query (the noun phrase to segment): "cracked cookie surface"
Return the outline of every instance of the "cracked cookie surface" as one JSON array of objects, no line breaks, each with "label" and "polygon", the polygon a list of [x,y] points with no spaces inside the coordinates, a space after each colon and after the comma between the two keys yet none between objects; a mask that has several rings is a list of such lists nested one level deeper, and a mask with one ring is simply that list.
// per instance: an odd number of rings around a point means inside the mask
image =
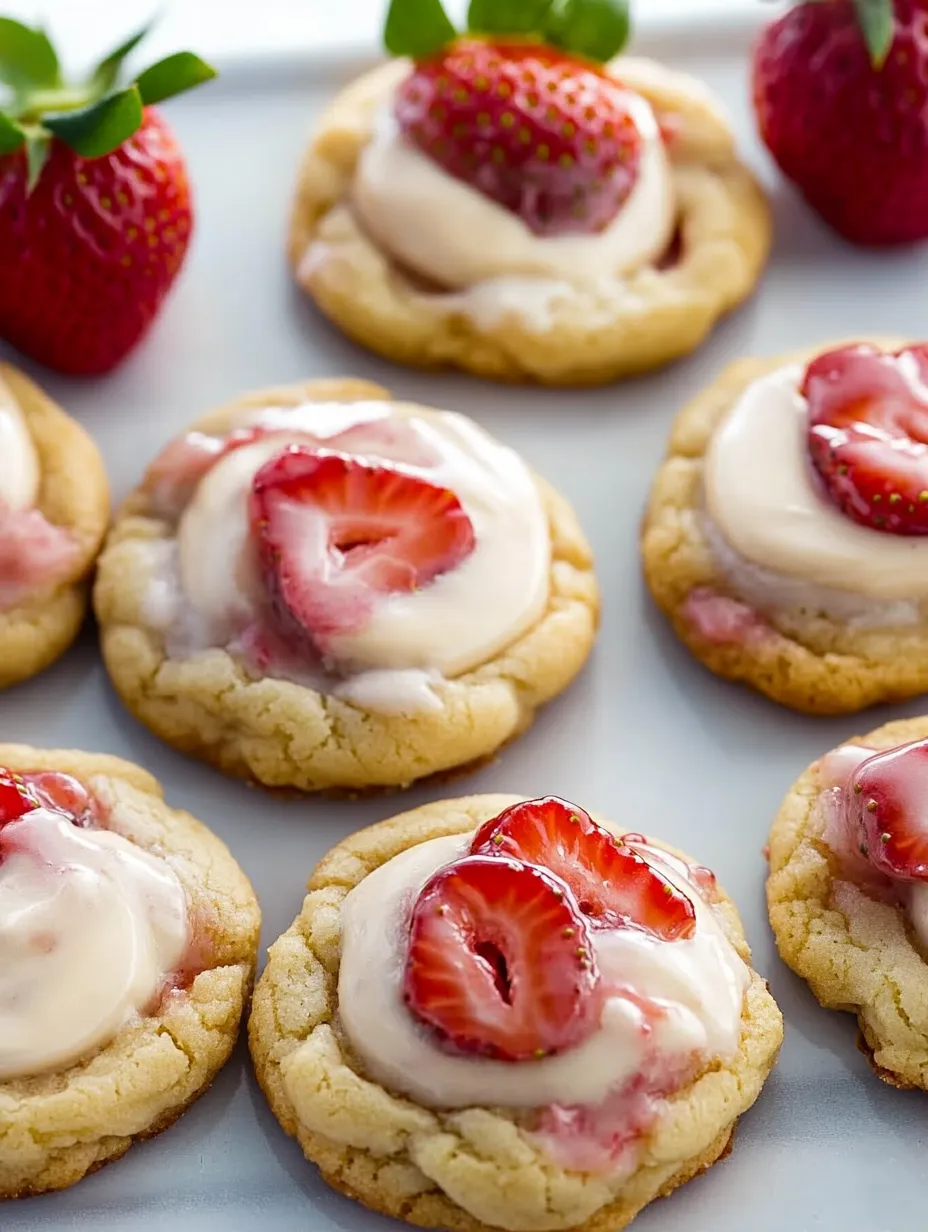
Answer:
[{"label": "cracked cookie surface", "polygon": [[[875,899],[840,874],[840,865],[825,839],[826,817],[817,804],[826,784],[816,761],[798,779],[787,795],[772,826],[769,843],[770,872],[767,884],[768,912],[781,959],[807,983],[822,1006],[856,1014],[864,1048],[879,1076],[892,1085],[928,1089],[928,966],[902,907]],[[928,738],[928,717],[889,723],[864,736],[849,737],[846,743],[881,750]]]},{"label": "cracked cookie surface", "polygon": [[[591,553],[574,513],[564,498],[539,478],[538,485],[548,521],[551,545],[549,600],[542,617],[495,658],[436,687],[441,706],[406,716],[380,714],[290,680],[253,677],[238,659],[219,647],[185,659],[172,659],[166,650],[163,635],[151,627],[146,609],[152,543],[171,543],[176,527],[154,512],[146,488],[139,488],[123,506],[101,557],[94,597],[104,659],[116,689],[131,712],[171,746],[210,762],[226,773],[272,788],[348,792],[404,787],[414,781],[480,764],[531,726],[537,708],[564,690],[582,668],[591,651],[598,624],[599,596]],[[248,408],[295,407],[310,401],[381,401],[390,398],[384,389],[365,381],[311,381],[249,394],[197,422],[192,429],[217,433],[228,431]]]},{"label": "cracked cookie surface", "polygon": [[69,648],[80,630],[88,605],[88,580],[107,529],[110,509],[109,487],[102,459],[90,436],[25,375],[7,364],[0,364],[0,397],[9,396],[21,412],[39,460],[40,484],[36,507],[51,524],[68,529],[77,547],[67,572],[50,588],[41,589],[9,609],[0,610],[0,690],[28,679],[50,666]]},{"label": "cracked cookie surface", "polygon": [[[618,1232],[646,1205],[708,1168],[726,1153],[737,1118],[753,1104],[774,1062],[782,1036],[781,1016],[762,979],[753,972],[744,998],[739,1052],[731,1062],[711,1064],[692,1084],[668,1099],[666,1110],[645,1147],[639,1168],[624,1180],[566,1170],[551,1163],[524,1129],[526,1115],[500,1108],[427,1109],[367,1079],[341,1027],[338,1013],[337,986],[341,947],[340,906],[353,886],[394,856],[428,839],[468,833],[521,798],[495,795],[440,801],[406,813],[353,835],[334,848],[315,869],[301,913],[288,931],[270,947],[268,965],[256,990],[249,1030],[252,1054],[261,1086],[285,1132],[295,1137],[328,1184],[369,1207],[421,1227],[472,1232],[503,1228],[515,1232]],[[721,893],[715,905],[728,939],[747,963],[751,957],[734,905]]]},{"label": "cracked cookie surface", "polygon": [[302,162],[290,227],[289,254],[298,284],[349,336],[374,351],[399,362],[426,367],[458,367],[489,378],[560,385],[598,384],[658,367],[699,347],[719,318],[749,295],[762,271],[770,245],[771,222],[765,197],[750,171],[739,162],[728,122],[704,84],[648,60],[621,56],[609,70],[646,99],[669,130],[673,179],[679,207],[680,258],[667,268],[648,266],[614,283],[582,286],[552,303],[540,322],[513,311],[495,311],[489,320],[463,312],[460,293],[427,290],[379,249],[363,230],[350,205],[351,186],[359,156],[371,137],[376,117],[408,69],[404,62],[391,63],[363,76],[342,92],[326,110]]},{"label": "cracked cookie surface", "polygon": [[[782,705],[811,714],[831,715],[852,713],[875,704],[909,699],[928,690],[928,612],[920,623],[874,628],[858,622],[841,623],[805,606],[760,613],[744,602],[729,581],[709,542],[702,515],[704,460],[712,438],[750,383],[792,363],[806,363],[821,353],[847,344],[837,341],[771,358],[741,360],[726,368],[715,382],[684,407],[674,423],[666,457],[654,480],[642,529],[641,546],[645,577],[654,601],[669,619],[677,636],[699,661],[720,677],[751,686]],[[732,636],[708,637],[693,618],[690,605],[694,596],[725,604],[725,623]],[[898,339],[860,337],[854,342],[868,342],[884,350],[896,350],[906,344]]]},{"label": "cracked cookie surface", "polygon": [[232,1052],[254,975],[261,913],[250,884],[224,844],[198,820],[166,805],[158,782],[142,768],[117,758],[68,750],[39,750],[20,745],[0,745],[0,764],[19,771],[53,770],[76,776],[99,799],[107,814],[106,827],[165,860],[186,891],[196,953],[196,972],[187,986],[164,995],[155,1011],[137,1016],[108,1044],[65,1070],[0,1081],[0,1200],[66,1188],[126,1152],[135,1141],[154,1136],[170,1126],[211,1083]]}]

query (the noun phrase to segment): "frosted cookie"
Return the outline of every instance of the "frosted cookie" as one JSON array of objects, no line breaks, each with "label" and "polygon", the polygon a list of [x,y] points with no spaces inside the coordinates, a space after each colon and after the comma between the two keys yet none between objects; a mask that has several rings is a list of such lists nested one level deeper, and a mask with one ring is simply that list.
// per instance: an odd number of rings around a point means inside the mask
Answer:
[{"label": "frosted cookie", "polygon": [[386,26],[386,47],[399,58],[352,83],[329,105],[302,162],[290,228],[289,255],[298,283],[328,316],[360,344],[399,362],[429,367],[454,366],[491,378],[563,385],[601,383],[657,367],[698,347],[720,317],[751,293],[767,257],[772,227],[766,201],[752,174],[739,161],[728,120],[705,84],[648,60],[616,55],[628,34],[625,24],[610,28],[609,5],[577,15],[584,27],[537,30],[542,41],[524,41],[543,5],[470,6],[479,28],[458,39],[448,20],[427,22],[418,6],[395,0]]},{"label": "frosted cookie", "polygon": [[767,895],[770,918],[781,957],[808,984],[823,1007],[856,1013],[864,1047],[878,1075],[893,1086],[928,1089],[928,718],[892,722],[825,755],[804,772],[789,792],[771,829]]},{"label": "frosted cookie", "polygon": [[423,1227],[469,1232],[498,1228],[521,1232],[610,1232],[625,1227],[643,1207],[708,1168],[728,1151],[735,1123],[757,1098],[782,1042],[782,1018],[762,979],[754,973],[738,914],[709,871],[657,844],[553,798],[526,802],[507,796],[480,796],[429,804],[354,835],[336,846],[314,871],[300,916],[270,949],[268,965],[256,991],[249,1031],[256,1072],[275,1115],[329,1184],[371,1208]]},{"label": "frosted cookie", "polygon": [[87,606],[87,581],[104,536],[109,514],[109,491],[102,460],[91,438],[30,380],[9,365],[0,363],[0,688],[5,688],[34,676],[55,661],[70,646],[80,629]]},{"label": "frosted cookie", "polygon": [[845,714],[879,702],[899,701],[928,691],[928,386],[928,348],[878,340],[820,347],[813,351],[735,363],[681,413],[674,427],[667,457],[656,478],[643,530],[644,569],[651,592],[684,644],[715,673],[752,686],[784,705],[813,714]]},{"label": "frosted cookie", "polygon": [[254,974],[260,917],[253,890],[223,843],[195,818],[166,806],[158,782],[139,767],[110,756],[0,744],[0,1200],[65,1188],[125,1153],[134,1142],[166,1130],[210,1084],[231,1053]]},{"label": "frosted cookie", "polygon": [[565,688],[588,658],[598,620],[598,594],[589,549],[569,506],[513,453],[463,416],[390,401],[382,389],[362,382],[312,382],[250,395],[214,413],[167,447],[123,510],[101,559],[95,599],[107,667],[128,708],[171,745],[266,786],[311,791],[397,787],[485,759],[529,726],[537,707]]}]

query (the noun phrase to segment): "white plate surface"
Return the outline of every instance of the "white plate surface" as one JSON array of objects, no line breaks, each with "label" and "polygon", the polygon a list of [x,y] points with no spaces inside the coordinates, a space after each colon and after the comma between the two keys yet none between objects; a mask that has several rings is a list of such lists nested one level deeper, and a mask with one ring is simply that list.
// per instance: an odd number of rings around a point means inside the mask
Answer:
[{"label": "white plate surface", "polygon": [[[741,908],[756,957],[787,1017],[783,1057],[755,1110],[743,1120],[731,1159],[639,1218],[639,1232],[899,1232],[924,1225],[924,1166],[928,1100],[881,1085],[856,1049],[853,1019],[824,1012],[777,960],[764,911],[762,845],[782,794],[808,761],[846,736],[920,709],[919,703],[838,723],[802,718],[712,678],[687,656],[646,600],[635,544],[643,502],[675,411],[728,361],[747,352],[767,353],[859,332],[927,333],[928,253],[871,254],[850,250],[829,235],[773,176],[753,137],[747,101],[745,27],[735,22],[704,35],[662,33],[647,49],[709,80],[735,112],[746,152],[771,184],[779,234],[772,266],[759,294],[692,359],[647,379],[584,394],[515,389],[396,369],[354,348],[328,327],[292,288],[281,252],[294,169],[315,113],[354,66],[336,58],[241,65],[212,87],[171,105],[171,115],[187,150],[199,199],[199,232],[183,284],[150,341],[120,372],[105,381],[81,383],[37,375],[101,442],[118,498],[129,490],[156,449],[197,414],[244,389],[317,375],[352,374],[381,381],[403,397],[467,412],[519,450],[573,500],[595,546],[605,598],[605,618],[596,653],[586,673],[497,764],[458,784],[456,792],[557,793],[682,846],[716,870]],[[174,1129],[67,1193],[0,1207],[1,1232],[308,1232],[385,1232],[396,1227],[328,1191],[267,1111],[241,1050],[210,1092]],[[355,804],[281,802],[250,791],[168,751],[127,716],[108,687],[89,631],[80,646],[43,677],[0,698],[0,739],[93,748],[136,759],[163,780],[171,802],[194,811],[228,841],[262,897],[265,946],[292,921],[313,861],[347,832],[435,796],[430,790]]]}]

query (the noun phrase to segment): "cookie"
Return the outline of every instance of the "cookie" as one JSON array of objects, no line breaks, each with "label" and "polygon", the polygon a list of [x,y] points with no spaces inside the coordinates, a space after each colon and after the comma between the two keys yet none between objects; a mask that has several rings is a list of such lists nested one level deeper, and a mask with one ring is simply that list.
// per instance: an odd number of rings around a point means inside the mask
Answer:
[{"label": "cookie", "polygon": [[[614,221],[598,234],[537,235],[521,218],[452,175],[400,137],[390,108],[411,71],[408,61],[396,61],[370,72],[346,88],[325,111],[301,164],[290,226],[289,256],[298,284],[347,335],[371,350],[397,362],[430,368],[453,367],[501,381],[591,386],[656,368],[699,347],[720,317],[749,295],[764,268],[772,225],[765,197],[750,171],[739,160],[727,119],[705,84],[648,60],[622,56],[606,67],[607,74],[628,88],[623,97],[642,142],[636,184]],[[583,118],[566,119],[565,131],[574,131]],[[484,156],[478,162],[488,174],[493,162]]]},{"label": "cookie", "polygon": [[364,830],[338,844],[314,870],[302,909],[291,928],[270,947],[268,964],[255,993],[248,1035],[259,1082],[277,1118],[330,1185],[372,1209],[419,1226],[459,1232],[613,1231],[726,1154],[737,1119],[755,1101],[779,1051],[783,1022],[763,980],[749,968],[750,955],[736,910],[706,869],[640,835],[630,835],[563,802],[493,795],[435,802]]},{"label": "cookie", "polygon": [[224,844],[198,820],[165,804],[159,783],[141,768],[111,756],[0,744],[0,1130],[0,1200],[66,1188],[126,1152],[133,1143],[166,1130],[210,1084],[233,1050],[254,973],[261,915],[252,888]]},{"label": "cookie", "polygon": [[[755,688],[778,703],[810,714],[833,715],[854,712],[870,705],[912,698],[928,690],[928,542],[918,534],[894,533],[878,519],[900,506],[906,519],[919,515],[917,492],[904,502],[886,465],[912,444],[896,424],[883,429],[847,417],[848,430],[829,425],[846,414],[848,398],[856,399],[857,413],[875,420],[894,415],[892,398],[903,397],[918,408],[917,379],[895,353],[904,345],[897,340],[873,339],[858,343],[835,343],[771,358],[741,360],[728,368],[681,412],[674,425],[667,454],[652,487],[642,533],[644,573],[653,598],[689,650],[715,674]],[[858,475],[878,485],[863,504],[847,485]],[[869,432],[864,455],[854,455]],[[857,398],[860,381],[871,385]]]},{"label": "cookie", "polygon": [[380,387],[353,381],[317,381],[251,394],[215,412],[166,448],[122,510],[101,558],[95,596],[103,653],[112,680],[129,710],[170,745],[265,787],[334,792],[394,788],[484,761],[531,724],[536,708],[566,688],[592,648],[598,617],[598,593],[589,549],[570,506],[511,451],[460,415],[392,402]]},{"label": "cookie", "polygon": [[774,822],[769,843],[770,873],[766,888],[770,920],[782,960],[805,980],[822,1006],[856,1014],[863,1047],[879,1077],[894,1086],[928,1089],[928,851],[920,795],[928,761],[928,718],[891,722],[840,747],[813,763],[792,786]]},{"label": "cookie", "polygon": [[12,686],[41,672],[61,656],[78,635],[87,607],[88,579],[105,534],[109,515],[109,490],[102,460],[91,438],[28,378],[7,364],[0,364],[0,689]]}]

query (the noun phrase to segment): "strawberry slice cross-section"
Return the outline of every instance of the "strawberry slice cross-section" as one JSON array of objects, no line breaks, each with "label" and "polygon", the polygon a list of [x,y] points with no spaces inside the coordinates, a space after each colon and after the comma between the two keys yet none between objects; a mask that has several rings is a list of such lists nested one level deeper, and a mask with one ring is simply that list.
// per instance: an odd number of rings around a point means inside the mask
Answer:
[{"label": "strawberry slice cross-section", "polygon": [[514,858],[550,871],[569,887],[590,927],[594,930],[636,926],[667,942],[690,937],[695,929],[695,909],[692,900],[645,859],[642,855],[593,821],[585,811],[554,796],[515,804],[484,824],[472,840],[471,852]]},{"label": "strawberry slice cross-section", "polygon": [[808,444],[811,460],[829,497],[847,517],[869,528],[897,535],[928,535],[928,346],[907,348],[891,355],[866,344],[842,348],[819,356],[807,367],[801,391],[808,402]]},{"label": "strawberry slice cross-section", "polygon": [[911,881],[928,880],[928,740],[922,740],[878,753],[863,762],[852,776],[847,804],[849,817],[860,851],[878,871],[898,880]]},{"label": "strawberry slice cross-section", "polygon": [[474,550],[476,539],[472,522],[452,491],[406,472],[334,452],[293,445],[269,461],[254,477],[250,503],[251,523],[271,601],[283,628],[323,649],[327,638],[359,631],[368,621],[378,601],[393,593],[412,593],[459,566]]},{"label": "strawberry slice cross-section", "polygon": [[403,987],[405,1001],[411,1013],[446,1044],[460,1051],[512,1062],[537,1060],[581,1044],[597,1027],[601,1007],[598,992],[599,979],[588,929],[566,889],[552,875],[515,860],[471,855],[438,871],[424,887],[413,908]]},{"label": "strawberry slice cross-section", "polygon": [[70,775],[53,771],[41,771],[22,773],[0,766],[0,861],[17,847],[17,841],[12,837],[16,828],[13,823],[38,809],[47,809],[63,814],[73,824],[80,827],[94,826],[99,820],[99,811],[97,802],[80,782]]}]

